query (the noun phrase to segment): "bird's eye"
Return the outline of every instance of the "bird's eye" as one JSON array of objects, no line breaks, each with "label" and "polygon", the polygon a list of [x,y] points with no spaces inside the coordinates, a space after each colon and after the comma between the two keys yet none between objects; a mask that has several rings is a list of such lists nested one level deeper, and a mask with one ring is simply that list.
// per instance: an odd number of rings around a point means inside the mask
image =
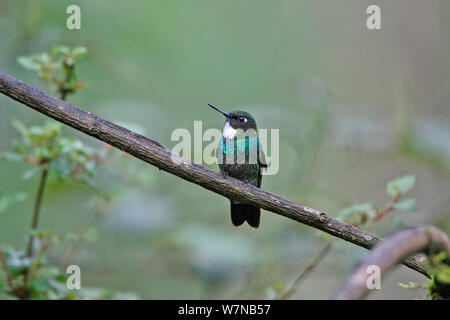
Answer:
[{"label": "bird's eye", "polygon": [[247,119],[244,117],[239,117],[239,121],[242,122],[247,122]]}]

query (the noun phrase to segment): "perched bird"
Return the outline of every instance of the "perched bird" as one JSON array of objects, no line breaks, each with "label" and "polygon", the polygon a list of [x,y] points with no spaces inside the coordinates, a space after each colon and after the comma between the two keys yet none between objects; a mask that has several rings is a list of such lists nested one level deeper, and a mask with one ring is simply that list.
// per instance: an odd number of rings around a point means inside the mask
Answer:
[{"label": "perched bird", "polygon": [[[219,167],[222,174],[241,180],[245,183],[249,183],[258,187],[261,187],[262,173],[262,168],[267,167],[265,156],[262,150],[258,139],[256,122],[252,115],[243,111],[232,111],[227,113],[212,105],[208,105],[222,114],[226,117],[222,138],[219,143],[216,155],[218,159]],[[260,221],[260,208],[230,200],[231,204],[231,219],[234,226],[240,226],[246,221],[251,227],[258,228]]]}]

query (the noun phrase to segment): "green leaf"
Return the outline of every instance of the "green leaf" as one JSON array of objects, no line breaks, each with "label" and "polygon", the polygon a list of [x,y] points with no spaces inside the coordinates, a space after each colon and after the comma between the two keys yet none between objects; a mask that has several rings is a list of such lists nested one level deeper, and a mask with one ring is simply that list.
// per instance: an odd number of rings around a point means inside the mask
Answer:
[{"label": "green leaf", "polygon": [[28,134],[28,130],[26,126],[25,126],[23,122],[17,120],[13,120],[12,122],[12,126],[23,136],[27,136]]},{"label": "green leaf", "polygon": [[97,163],[93,161],[89,161],[84,164],[84,167],[87,172],[90,176],[94,176],[94,175],[96,172],[97,167]]},{"label": "green leaf", "polygon": [[61,159],[55,159],[51,161],[50,162],[50,168],[55,175],[60,179],[64,179],[71,173],[72,169],[69,164],[65,161]]},{"label": "green leaf", "polygon": [[42,277],[38,277],[34,279],[33,279],[30,284],[31,288],[38,293],[45,293],[49,287],[48,281],[46,278]]},{"label": "green leaf", "polygon": [[24,251],[22,250],[16,250],[9,248],[2,247],[7,257],[7,265],[9,270],[12,274],[14,276],[22,275],[25,270],[30,266],[31,262],[31,260],[27,257],[26,256]]},{"label": "green leaf", "polygon": [[394,204],[393,206],[396,210],[403,211],[417,211],[417,200],[415,199],[407,199]]},{"label": "green leaf", "polygon": [[400,229],[404,227],[405,224],[403,220],[397,217],[390,215],[389,214],[389,219],[393,222],[396,228],[396,229]]},{"label": "green leaf", "polygon": [[24,180],[28,180],[35,176],[36,173],[39,172],[39,168],[35,167],[31,169],[26,171],[22,176],[23,181]]},{"label": "green leaf", "polygon": [[[75,63],[75,59],[73,58],[66,58],[64,62],[64,66],[69,67],[73,66]],[[71,72],[69,71],[71,70],[66,68],[65,72],[67,73]]]},{"label": "green leaf", "polygon": [[41,68],[41,64],[36,61],[33,57],[32,57],[21,56],[17,58],[17,62],[23,67],[26,69],[35,71],[40,69]]},{"label": "green leaf", "polygon": [[56,275],[54,279],[58,282],[63,283],[65,284],[67,280],[67,276],[63,274],[59,274],[57,275]]},{"label": "green leaf", "polygon": [[365,203],[361,204],[356,204],[351,207],[341,210],[340,213],[341,216],[346,216],[358,213],[368,213],[372,211],[375,211],[375,207],[373,204],[369,203]]},{"label": "green leaf", "polygon": [[391,197],[395,197],[399,195],[399,194],[403,194],[407,192],[415,185],[416,179],[415,175],[407,175],[394,180],[389,182],[386,189],[387,194],[391,196]]},{"label": "green leaf", "polygon": [[44,134],[44,127],[34,126],[29,129],[30,136],[31,135],[37,137],[43,136]]},{"label": "green leaf", "polygon": [[446,260],[448,256],[447,252],[443,251],[433,256],[428,258],[428,263],[430,266],[432,276],[433,274],[433,279],[435,279],[434,284],[436,280],[437,281],[441,283],[450,284],[450,266],[446,264]]},{"label": "green leaf", "polygon": [[69,53],[70,49],[66,46],[59,45],[61,46],[57,46],[53,47],[52,52],[55,55],[60,53],[65,54]]},{"label": "green leaf", "polygon": [[21,202],[25,200],[27,196],[27,194],[23,192],[16,192],[11,194],[4,196],[0,198],[0,214],[4,213],[5,211],[15,204],[19,202]]},{"label": "green leaf", "polygon": [[4,160],[12,162],[22,162],[23,160],[23,156],[19,154],[12,152],[4,152],[0,154],[0,160]]},{"label": "green leaf", "polygon": [[49,53],[45,52],[39,54],[37,54],[33,56],[34,58],[42,64],[47,65],[50,63],[50,57]]},{"label": "green leaf", "polygon": [[78,298],[76,292],[74,291],[70,291],[67,295],[67,299],[70,300],[76,300]]},{"label": "green leaf", "polygon": [[77,57],[78,56],[79,56],[83,55],[87,53],[87,48],[85,47],[75,47],[72,51],[73,55]]},{"label": "green leaf", "polygon": [[60,122],[54,121],[50,121],[45,124],[45,130],[49,132],[48,135],[51,136],[59,136],[61,133],[61,129],[62,125]]},{"label": "green leaf", "polygon": [[49,267],[44,267],[40,269],[40,274],[41,276],[50,277],[57,277],[60,273],[58,268],[53,266],[47,266]]}]

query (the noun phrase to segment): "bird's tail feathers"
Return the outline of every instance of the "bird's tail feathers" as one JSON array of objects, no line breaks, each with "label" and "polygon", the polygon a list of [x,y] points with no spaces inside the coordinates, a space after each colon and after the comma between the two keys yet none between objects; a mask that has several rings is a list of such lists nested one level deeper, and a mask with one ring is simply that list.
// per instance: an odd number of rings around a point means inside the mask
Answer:
[{"label": "bird's tail feathers", "polygon": [[245,204],[237,204],[231,202],[231,219],[234,226],[240,226],[246,221],[250,226],[254,228],[258,228],[260,223],[260,208]]}]

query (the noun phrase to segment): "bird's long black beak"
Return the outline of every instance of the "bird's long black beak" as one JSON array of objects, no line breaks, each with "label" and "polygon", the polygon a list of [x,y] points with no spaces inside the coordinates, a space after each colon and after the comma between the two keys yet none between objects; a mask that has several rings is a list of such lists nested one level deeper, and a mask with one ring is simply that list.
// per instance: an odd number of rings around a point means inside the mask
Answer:
[{"label": "bird's long black beak", "polygon": [[222,113],[225,117],[229,118],[230,117],[229,114],[223,111],[211,104],[209,104],[207,105],[219,112]]}]

